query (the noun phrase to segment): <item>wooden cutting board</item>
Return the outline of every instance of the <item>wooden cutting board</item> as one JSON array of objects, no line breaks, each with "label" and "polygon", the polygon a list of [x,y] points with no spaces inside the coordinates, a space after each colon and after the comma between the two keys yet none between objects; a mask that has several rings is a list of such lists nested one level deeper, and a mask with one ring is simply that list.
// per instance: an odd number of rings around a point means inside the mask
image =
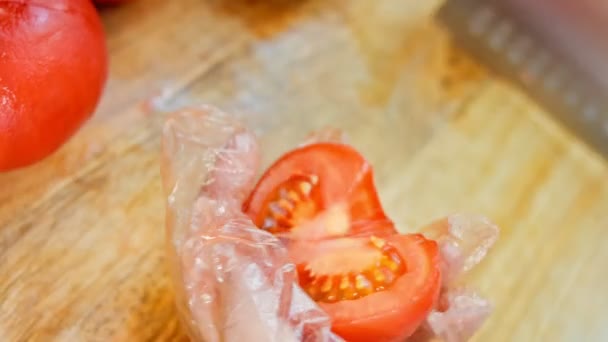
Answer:
[{"label": "wooden cutting board", "polygon": [[469,281],[495,303],[495,312],[476,337],[476,341],[607,341],[605,311],[608,306],[608,274],[601,272],[608,264],[607,234],[608,222],[608,165],[553,122],[528,99],[490,75],[459,51],[429,16],[440,1],[402,0],[201,1],[136,0],[123,6],[102,10],[111,56],[111,77],[96,117],[54,156],[28,169],[0,175],[0,341],[172,341],[186,339],[174,311],[174,297],[164,253],[164,209],[159,174],[159,147],[164,113],[185,104],[210,103],[240,114],[263,137],[265,163],[297,142],[310,130],[329,124],[343,128],[375,166],[380,193],[388,211],[404,232],[456,210],[485,214],[502,226],[500,242]]}]

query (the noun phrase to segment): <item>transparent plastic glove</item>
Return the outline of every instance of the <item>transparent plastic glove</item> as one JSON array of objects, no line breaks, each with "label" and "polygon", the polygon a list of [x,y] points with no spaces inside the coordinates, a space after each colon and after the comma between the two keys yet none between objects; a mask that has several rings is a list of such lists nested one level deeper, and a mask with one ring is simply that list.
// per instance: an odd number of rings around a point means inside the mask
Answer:
[{"label": "transparent plastic glove", "polygon": [[[187,325],[192,340],[200,341],[342,341],[330,331],[331,324],[327,316],[302,290],[297,284],[294,265],[288,262],[285,248],[276,237],[257,228],[241,211],[241,203],[251,190],[259,161],[258,143],[253,134],[237,122],[214,108],[205,107],[198,109],[178,112],[169,118],[164,129],[162,175],[167,198],[167,232],[173,272],[181,317]],[[426,322],[408,341],[444,340],[450,342],[467,341],[491,312],[489,302],[458,285],[459,278],[478,264],[498,237],[498,228],[483,217],[457,214],[436,222],[423,229],[424,235],[437,241],[441,250],[443,289],[437,307],[427,318]],[[324,129],[310,134],[303,144],[325,141],[344,142],[344,133],[335,129]]]},{"label": "transparent plastic glove", "polygon": [[426,237],[437,241],[440,249],[443,287],[440,296],[437,308],[430,313],[426,322],[411,339],[411,341],[426,341],[437,339],[448,342],[460,342],[467,341],[481,326],[492,310],[491,303],[473,291],[466,288],[459,284],[460,278],[481,262],[498,238],[499,228],[483,216],[455,214],[435,222],[421,230]]},{"label": "transparent plastic glove", "polygon": [[163,133],[163,158],[161,167],[164,188],[167,194],[167,235],[180,314],[193,340],[210,342],[221,341],[342,341],[330,332],[330,320],[303,291],[297,284],[297,277],[294,265],[287,260],[286,250],[274,236],[257,228],[241,211],[241,203],[252,187],[259,160],[257,140],[251,132],[226,115],[210,106],[198,109],[186,110],[173,114],[166,122]]}]

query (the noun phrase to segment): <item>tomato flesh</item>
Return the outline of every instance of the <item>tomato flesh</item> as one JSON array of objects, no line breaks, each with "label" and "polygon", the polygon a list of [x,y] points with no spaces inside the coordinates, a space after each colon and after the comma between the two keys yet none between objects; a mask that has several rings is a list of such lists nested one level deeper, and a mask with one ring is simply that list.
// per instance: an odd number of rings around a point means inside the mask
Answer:
[{"label": "tomato flesh", "polygon": [[329,303],[345,300],[349,300],[361,298],[375,292],[381,291],[391,286],[406,270],[404,261],[394,247],[383,240],[372,236],[368,242],[364,244],[359,243],[340,249],[338,253],[330,253],[319,256],[300,266],[299,271],[301,285],[305,290],[315,301]]},{"label": "tomato flesh", "polygon": [[[317,143],[298,148],[288,153],[275,162],[261,178],[251,195],[243,206],[244,212],[248,214],[257,226],[274,233],[288,233],[326,210],[343,208],[343,214],[346,218],[346,227],[334,227],[336,231],[344,232],[339,235],[362,236],[376,235],[383,236],[396,233],[393,223],[385,216],[375,189],[371,167],[365,159],[352,147],[337,143]],[[299,234],[299,239],[308,238],[303,234]]]},{"label": "tomato flesh", "polygon": [[331,317],[333,331],[348,341],[390,341],[401,340],[409,336],[419,327],[435,304],[439,295],[440,285],[439,255],[436,243],[418,234],[396,235],[385,238],[347,238],[317,242],[317,249],[305,242],[296,241],[289,247],[290,255],[298,267],[300,285]]}]

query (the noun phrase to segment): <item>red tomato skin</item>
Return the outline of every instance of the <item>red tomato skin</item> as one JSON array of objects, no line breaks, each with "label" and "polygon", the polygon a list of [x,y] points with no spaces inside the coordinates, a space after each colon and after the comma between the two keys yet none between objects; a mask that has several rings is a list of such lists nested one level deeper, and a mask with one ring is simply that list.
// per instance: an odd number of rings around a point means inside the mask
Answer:
[{"label": "red tomato skin", "polygon": [[[400,342],[411,336],[424,321],[437,302],[441,286],[441,278],[438,247],[435,241],[425,239],[421,234],[410,234],[408,235],[395,235],[395,239],[406,239],[411,243],[418,245],[419,251],[424,251],[423,255],[409,251],[412,263],[415,257],[416,269],[423,268],[422,278],[404,277],[395,284],[390,289],[369,295],[361,299],[334,303],[319,303],[320,307],[329,314],[333,321],[332,330],[348,342]],[[368,308],[372,308],[374,314],[366,317],[360,315]],[[418,287],[414,290],[410,287],[412,283],[416,283],[420,281],[424,282],[423,286]],[[404,308],[399,309],[391,303],[410,303]],[[345,312],[352,313],[352,317],[344,317]],[[388,309],[381,312],[377,309],[382,307]]]},{"label": "red tomato skin", "polygon": [[51,154],[70,138],[94,112],[106,82],[108,69],[108,57],[102,23],[90,0],[0,0],[0,172],[33,164]]}]

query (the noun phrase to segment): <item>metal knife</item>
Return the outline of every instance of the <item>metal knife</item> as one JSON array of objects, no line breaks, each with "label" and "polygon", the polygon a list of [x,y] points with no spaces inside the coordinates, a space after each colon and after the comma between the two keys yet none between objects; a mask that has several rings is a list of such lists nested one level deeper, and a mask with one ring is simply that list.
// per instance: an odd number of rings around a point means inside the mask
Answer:
[{"label": "metal knife", "polygon": [[437,13],[437,17],[456,41],[491,70],[516,85],[542,106],[567,128],[608,159],[608,2],[591,0],[447,0]]}]

